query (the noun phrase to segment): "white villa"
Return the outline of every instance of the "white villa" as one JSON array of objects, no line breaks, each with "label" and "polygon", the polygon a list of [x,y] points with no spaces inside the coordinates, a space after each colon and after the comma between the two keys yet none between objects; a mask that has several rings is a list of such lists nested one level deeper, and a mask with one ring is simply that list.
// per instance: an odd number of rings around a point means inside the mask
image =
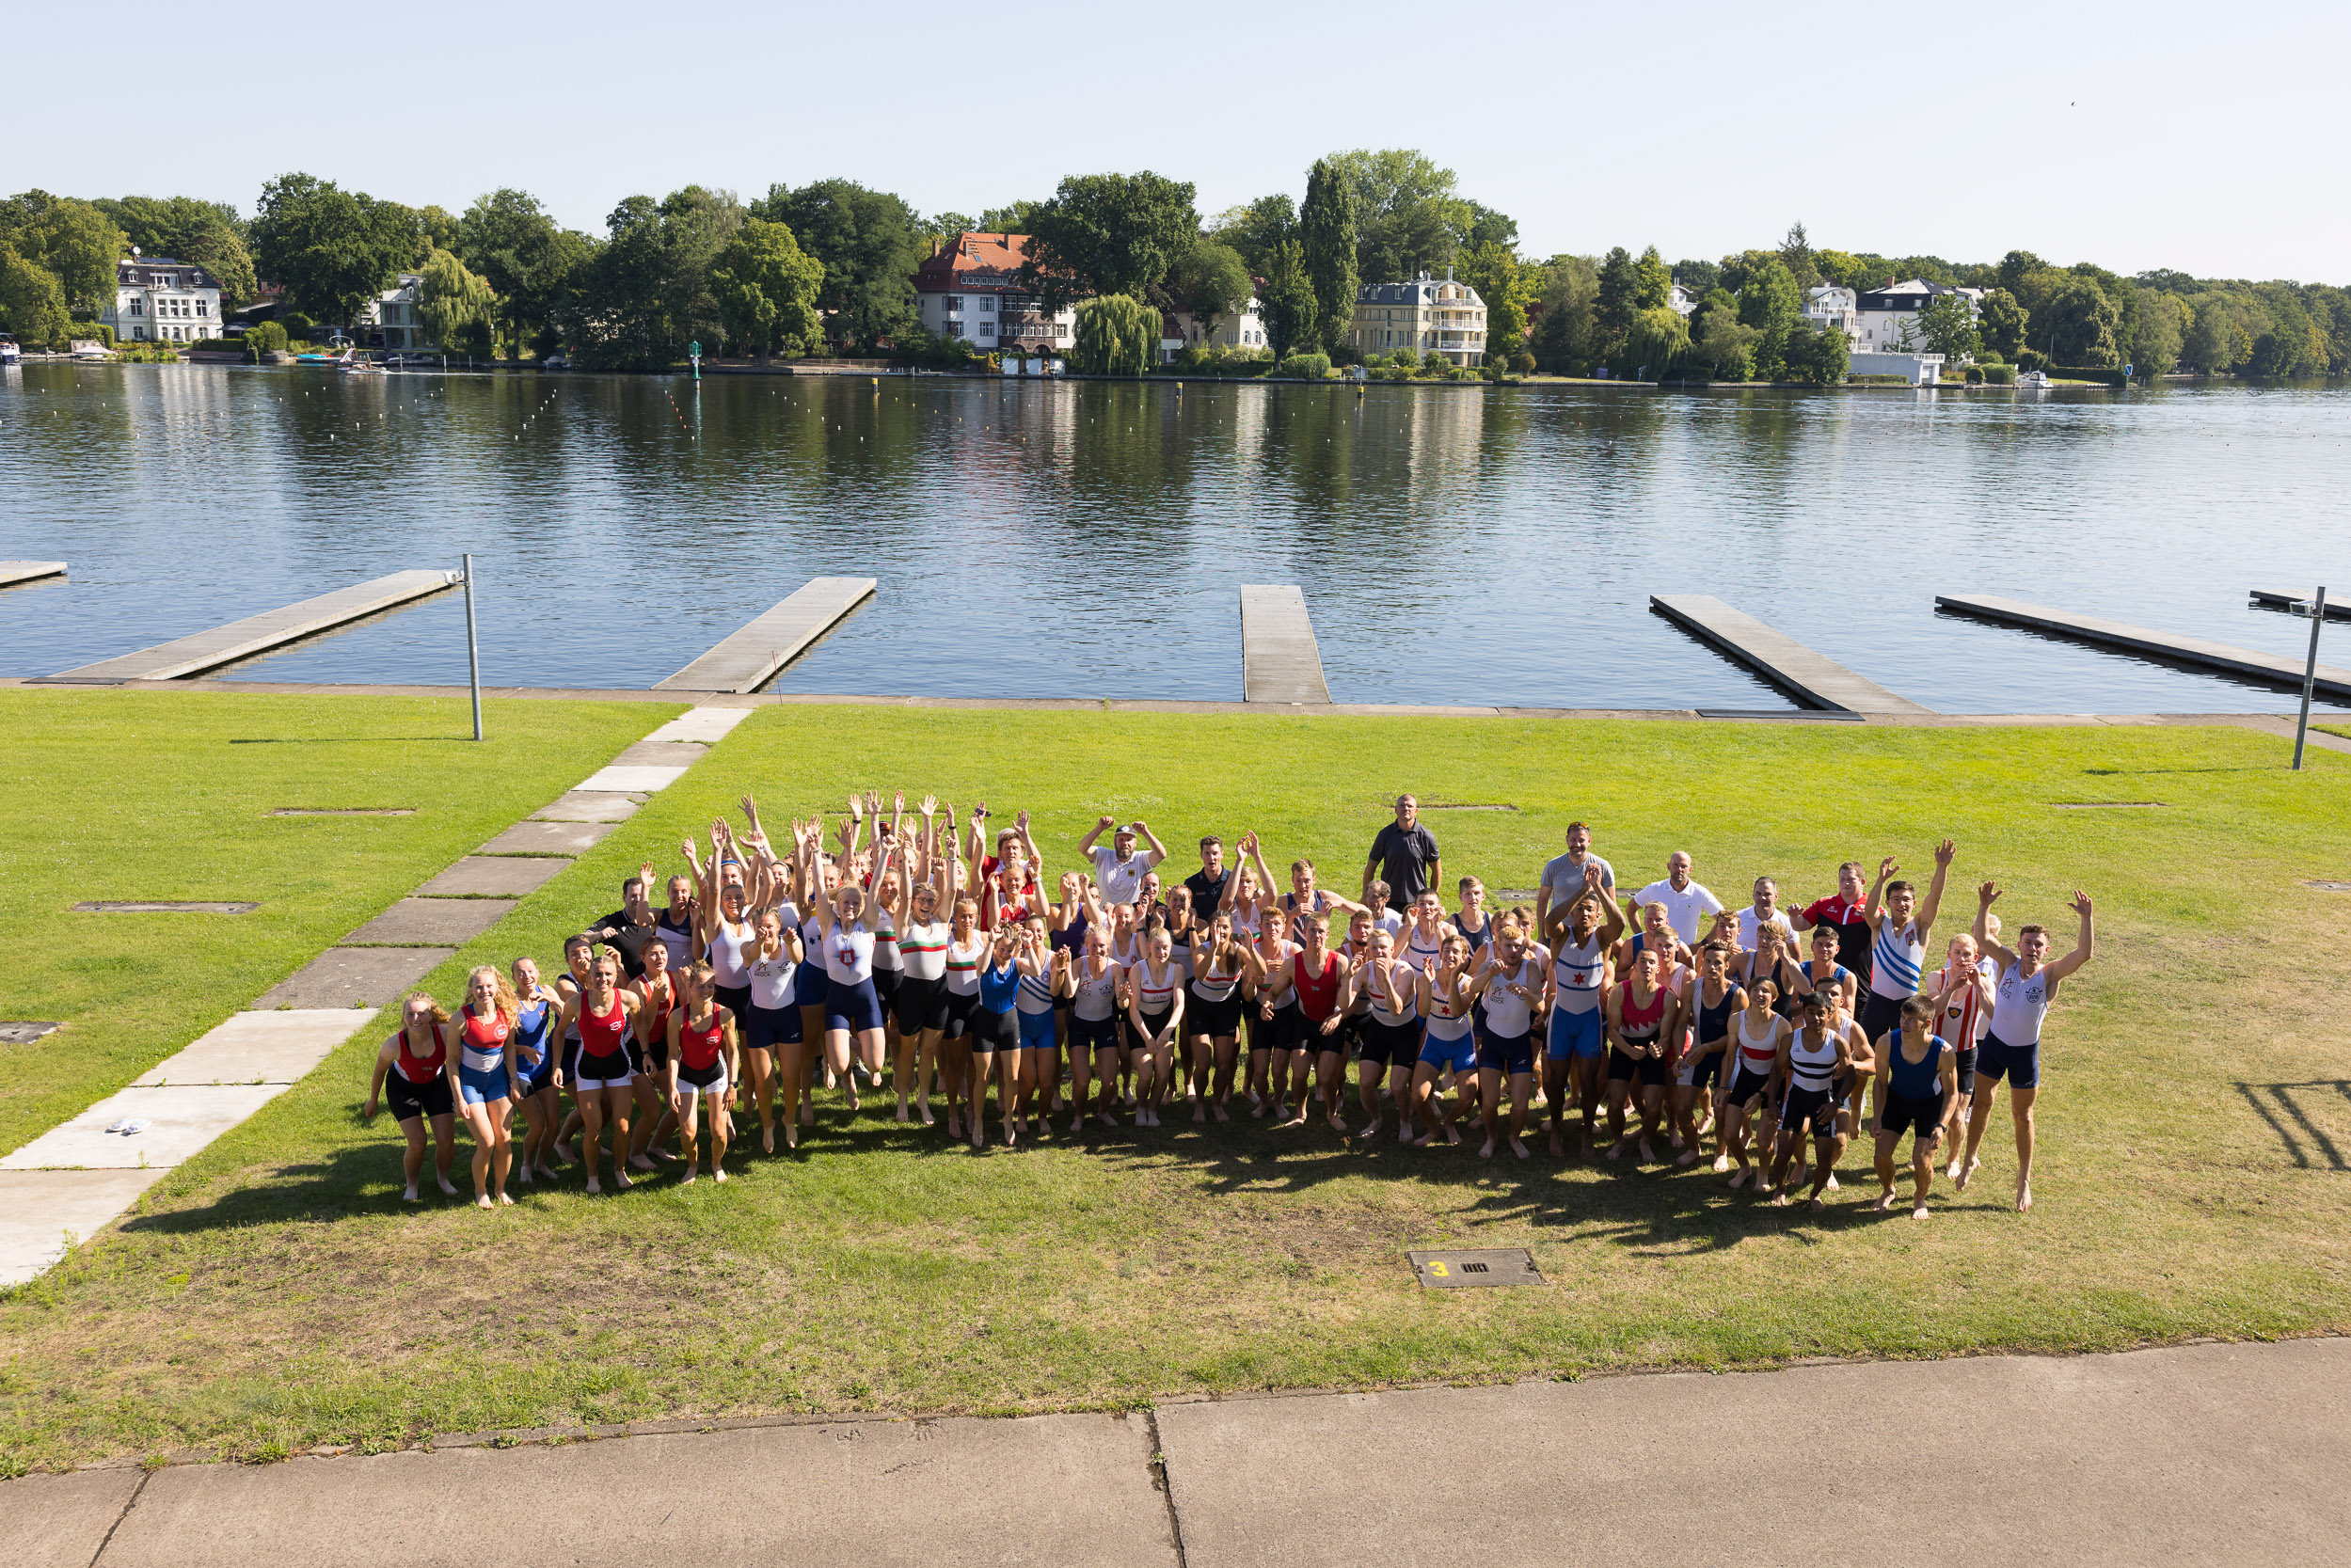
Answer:
[{"label": "white villa", "polygon": [[1439,354],[1457,366],[1474,367],[1482,363],[1486,337],[1486,309],[1481,295],[1468,284],[1454,280],[1450,265],[1441,280],[1424,272],[1409,282],[1366,284],[1358,292],[1350,336],[1351,345],[1362,356],[1392,352],[1401,346]]},{"label": "white villa", "polygon": [[1958,294],[1967,298],[1971,310],[1979,316],[1985,289],[1957,288],[1914,279],[1901,282],[1890,281],[1885,288],[1860,293],[1856,300],[1855,324],[1860,335],[1852,340],[1856,348],[1866,352],[1903,352],[1904,328],[1908,326],[1914,341],[1908,347],[1924,347],[1915,338],[1915,317],[1938,295]]},{"label": "white villa", "polygon": [[99,320],[113,328],[117,341],[194,341],[221,336],[220,293],[216,282],[200,267],[165,258],[142,259],[135,249],[132,257],[117,263],[117,293]]}]

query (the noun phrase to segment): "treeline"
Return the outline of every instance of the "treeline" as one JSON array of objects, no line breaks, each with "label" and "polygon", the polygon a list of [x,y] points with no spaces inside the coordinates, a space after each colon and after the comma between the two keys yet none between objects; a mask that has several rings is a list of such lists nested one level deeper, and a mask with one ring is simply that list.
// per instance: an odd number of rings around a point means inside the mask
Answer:
[{"label": "treeline", "polygon": [[[569,351],[585,366],[660,370],[682,361],[689,342],[756,356],[888,349],[946,365],[981,352],[977,343],[927,338],[919,326],[912,275],[934,245],[962,230],[1030,234],[1026,284],[1048,309],[1081,301],[1076,356],[1083,369],[1138,372],[1153,361],[1166,315],[1179,311],[1212,330],[1258,298],[1273,360],[1317,352],[1345,363],[1357,288],[1451,268],[1485,300],[1488,369],[1827,381],[1845,373],[1843,336],[1814,331],[1804,318],[1804,292],[1824,282],[1862,291],[1910,278],[1989,290],[1980,314],[1941,300],[1917,321],[1914,347],[2028,365],[2283,376],[2351,373],[2351,294],[2327,285],[2207,279],[2162,269],[2126,278],[2086,261],[2059,268],[2023,249],[1983,264],[1813,247],[1800,223],[1774,248],[1667,263],[1656,250],[1526,258],[1513,218],[1460,193],[1456,175],[1417,150],[1356,150],[1316,160],[1297,195],[1279,191],[1203,218],[1192,185],[1150,171],[1070,177],[1047,198],[925,216],[898,196],[838,178],[771,187],[754,200],[701,185],[620,201],[596,235],[563,228],[529,192],[500,188],[457,212],[391,202],[300,172],[266,182],[252,215],[188,197],[74,199],[32,190],[0,202],[0,325],[27,343],[62,342],[112,298],[115,262],[132,247],[203,266],[220,282],[225,312],[253,302],[263,279],[284,291],[282,320],[348,325],[404,272],[421,273],[425,328],[445,347],[484,356]],[[1670,305],[1676,282],[1698,302],[1687,318]]]}]

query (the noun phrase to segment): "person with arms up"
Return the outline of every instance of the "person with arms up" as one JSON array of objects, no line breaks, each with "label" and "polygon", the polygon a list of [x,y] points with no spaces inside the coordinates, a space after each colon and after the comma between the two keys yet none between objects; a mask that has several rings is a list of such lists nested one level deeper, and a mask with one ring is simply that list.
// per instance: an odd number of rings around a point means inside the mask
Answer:
[{"label": "person with arms up", "polygon": [[1935,868],[1925,900],[1919,901],[1912,885],[1903,879],[1888,880],[1900,869],[1893,856],[1884,859],[1865,912],[1873,931],[1872,962],[1865,972],[1866,992],[1860,1021],[1866,1033],[1874,1040],[1900,1027],[1903,1005],[1917,992],[1925,957],[1956,846],[1946,837],[1935,849]]},{"label": "person with arms up", "polygon": [[1976,1096],[1971,1108],[1965,1164],[1957,1181],[1962,1191],[1979,1163],[1976,1154],[1989,1121],[1994,1086],[2008,1080],[2018,1157],[2016,1209],[2020,1213],[2031,1209],[2030,1176],[2035,1145],[2034,1107],[2040,1083],[2040,1047],[2042,1024],[2062,983],[2094,957],[2093,902],[2089,895],[2077,890],[2069,907],[2079,916],[2074,949],[2052,962],[2048,958],[2051,945],[2046,928],[2037,924],[2021,927],[2013,950],[1988,935],[1986,921],[2002,891],[1987,880],[1979,890],[1979,909],[1974,930],[1978,946],[1998,970],[1991,1026],[1978,1053]]},{"label": "person with arms up", "polygon": [[1393,821],[1382,827],[1372,844],[1360,881],[1367,905],[1375,879],[1387,882],[1390,901],[1399,908],[1414,906],[1422,892],[1442,882],[1442,864],[1438,844],[1430,831],[1419,822],[1417,798],[1406,793],[1396,800]]},{"label": "person with arms up", "polygon": [[[1114,819],[1105,814],[1081,842],[1078,851],[1094,865],[1094,879],[1104,905],[1135,904],[1139,896],[1143,876],[1166,858],[1166,848],[1140,818],[1130,825],[1114,825]],[[1096,842],[1105,831],[1112,833],[1112,843],[1106,848]],[[1148,852],[1137,853],[1136,846],[1138,835],[1150,845]]]}]

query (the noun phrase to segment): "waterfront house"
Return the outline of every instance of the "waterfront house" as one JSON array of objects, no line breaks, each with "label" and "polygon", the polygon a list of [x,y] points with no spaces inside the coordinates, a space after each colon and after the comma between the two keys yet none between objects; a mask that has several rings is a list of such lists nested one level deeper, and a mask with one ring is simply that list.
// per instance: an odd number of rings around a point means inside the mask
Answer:
[{"label": "waterfront house", "polygon": [[1686,318],[1692,315],[1702,296],[1682,283],[1675,282],[1669,288],[1668,305],[1678,314]]},{"label": "waterfront house", "polygon": [[399,276],[396,287],[382,292],[367,309],[364,325],[376,326],[381,332],[380,347],[386,351],[406,353],[434,348],[421,316],[422,275],[404,273]]},{"label": "waterfront house", "polygon": [[1028,237],[1021,234],[963,232],[942,245],[917,267],[914,277],[919,325],[936,336],[966,340],[982,352],[1045,354],[1067,351],[1074,342],[1074,310],[1067,308],[1050,314],[1019,277]]},{"label": "waterfront house", "polygon": [[[1861,335],[1853,340],[1856,347],[1870,352],[1898,352],[1924,345],[1916,337],[1916,316],[1937,296],[1956,293],[1968,299],[1971,310],[1979,315],[1986,290],[1972,288],[1955,288],[1916,279],[1900,282],[1890,280],[1885,288],[1859,293],[1856,302],[1855,324]],[[1904,344],[1906,326],[1911,341]]]},{"label": "waterfront house", "polygon": [[141,258],[135,247],[132,257],[117,262],[117,291],[99,320],[113,329],[117,341],[194,341],[221,336],[219,290],[216,282],[203,268],[167,258]]},{"label": "waterfront house", "polygon": [[1391,353],[1401,347],[1438,353],[1456,366],[1474,367],[1483,361],[1486,332],[1485,301],[1470,285],[1454,280],[1450,265],[1441,279],[1423,272],[1411,281],[1365,284],[1358,293],[1348,341],[1362,356]]},{"label": "waterfront house", "polygon": [[1825,282],[1809,289],[1804,295],[1803,313],[1806,320],[1816,329],[1840,331],[1855,345],[1862,343],[1856,291]]},{"label": "waterfront house", "polygon": [[1253,294],[1239,311],[1216,317],[1213,329],[1203,329],[1199,317],[1180,310],[1164,314],[1159,359],[1162,364],[1171,363],[1186,346],[1204,348],[1218,344],[1228,349],[1265,349],[1269,346],[1258,299]]}]

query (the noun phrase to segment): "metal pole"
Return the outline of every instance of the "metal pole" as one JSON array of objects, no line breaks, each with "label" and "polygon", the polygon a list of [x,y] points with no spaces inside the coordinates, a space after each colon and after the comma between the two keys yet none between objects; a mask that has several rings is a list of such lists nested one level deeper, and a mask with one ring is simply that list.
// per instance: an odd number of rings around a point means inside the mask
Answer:
[{"label": "metal pole", "polygon": [[470,553],[462,555],[473,733],[473,739],[478,742],[484,739],[473,572]]},{"label": "metal pole", "polygon": [[2293,767],[2295,770],[2300,770],[2303,764],[2305,740],[2313,691],[2320,634],[2326,612],[2326,590],[2323,585],[2318,588],[2311,606],[2311,630],[2301,701]]}]

